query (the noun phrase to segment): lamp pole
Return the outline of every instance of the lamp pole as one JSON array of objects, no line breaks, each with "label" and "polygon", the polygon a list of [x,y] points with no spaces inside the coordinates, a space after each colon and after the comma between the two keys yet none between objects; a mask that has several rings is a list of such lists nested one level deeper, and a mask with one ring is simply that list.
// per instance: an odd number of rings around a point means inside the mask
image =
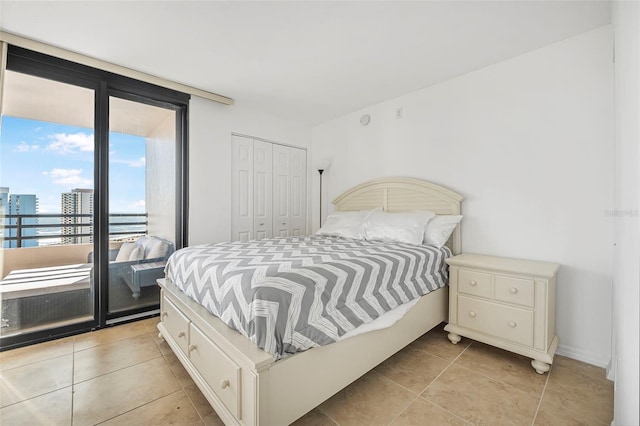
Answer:
[{"label": "lamp pole", "polygon": [[322,225],[322,177],[324,170],[325,169],[318,169],[320,181],[320,201],[319,214],[320,212],[319,220],[320,228]]}]

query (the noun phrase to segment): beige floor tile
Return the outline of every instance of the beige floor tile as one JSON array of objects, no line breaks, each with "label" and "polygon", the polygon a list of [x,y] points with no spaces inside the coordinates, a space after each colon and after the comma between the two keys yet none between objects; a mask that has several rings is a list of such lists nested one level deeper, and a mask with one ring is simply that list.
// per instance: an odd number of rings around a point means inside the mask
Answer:
[{"label": "beige floor tile", "polygon": [[186,370],[175,354],[171,353],[164,355],[165,360],[173,373],[178,380],[181,386],[186,387],[192,384],[196,385],[195,384]]},{"label": "beige floor tile", "polygon": [[496,425],[500,424],[523,425],[531,425],[540,400],[513,387],[488,378],[453,364],[435,382],[431,384],[423,394],[424,398],[472,423],[479,425]]},{"label": "beige floor tile", "polygon": [[334,422],[318,409],[314,409],[293,423],[292,426],[337,426]]},{"label": "beige floor tile", "polygon": [[420,398],[412,403],[410,407],[406,410],[391,423],[391,426],[426,426],[431,425],[436,426],[460,426],[469,424],[462,419],[431,403]]},{"label": "beige floor tile", "polygon": [[415,395],[398,385],[390,381],[376,372],[370,372],[325,402],[319,407],[321,411],[341,426],[358,425],[386,425],[405,409],[415,399]]},{"label": "beige floor tile", "polygon": [[0,425],[23,426],[58,426],[71,425],[71,413],[72,387],[70,386],[65,388],[55,391],[0,409]]},{"label": "beige floor tile", "polygon": [[148,331],[155,331],[157,334],[157,325],[160,321],[160,317],[159,316],[155,316],[155,317],[148,318],[143,320],[138,321],[143,324],[147,327]]},{"label": "beige floor tile", "polygon": [[74,337],[69,337],[20,348],[2,352],[0,352],[0,371],[18,367],[40,361],[73,353],[74,347]]},{"label": "beige floor tile", "polygon": [[188,426],[203,425],[203,422],[183,390],[179,391],[154,401],[109,420],[101,425],[108,426],[128,426],[151,425],[175,425]]},{"label": "beige floor tile", "polygon": [[92,425],[112,418],[145,404],[180,390],[180,385],[163,358],[157,358],[74,385],[73,417],[74,425]]},{"label": "beige floor tile", "polygon": [[431,354],[447,360],[453,360],[468,347],[471,342],[469,339],[464,338],[458,343],[454,345],[447,338],[448,333],[444,329],[445,323],[439,325],[413,342],[410,346],[411,347],[422,350]]},{"label": "beige floor tile", "polygon": [[74,356],[74,383],[77,383],[158,357],[162,356],[151,336],[147,333],[128,339],[112,343],[97,346],[81,351],[76,352]]},{"label": "beige floor tile", "polygon": [[64,356],[53,358],[0,372],[0,407],[4,407],[19,402],[33,398],[43,394],[64,388],[70,386],[72,382],[72,377],[73,355],[64,355]]},{"label": "beige floor tile", "polygon": [[202,418],[204,418],[213,414],[217,415],[212,407],[196,385],[195,382],[191,381],[192,382],[183,387],[184,390],[196,410]]},{"label": "beige floor tile", "polygon": [[576,360],[562,356],[556,355],[554,358],[553,366],[561,368],[568,368],[576,371],[586,376],[592,377],[598,379],[606,380],[606,369],[592,365]]},{"label": "beige floor tile", "polygon": [[584,413],[602,423],[609,424],[613,418],[613,383],[605,379],[599,379],[582,373],[582,369],[568,367],[554,363],[544,395],[544,399],[567,409]]},{"label": "beige floor tile", "polygon": [[157,329],[155,332],[150,332],[149,334],[152,338],[158,348],[163,355],[174,353],[170,347],[164,339],[164,338],[159,337]]},{"label": "beige floor tile", "polygon": [[75,337],[75,351],[83,350],[100,345],[111,343],[123,340],[143,334],[148,333],[149,331],[148,327],[140,321],[118,325],[100,330],[79,335]]},{"label": "beige floor tile", "polygon": [[441,373],[446,369],[450,362],[435,356],[416,349],[409,348],[405,348],[380,365],[375,370],[382,375],[415,393],[417,395],[421,394],[432,381]]},{"label": "beige floor tile", "polygon": [[219,418],[215,412],[213,412],[213,413],[209,415],[204,417],[203,419],[205,426],[225,426],[223,421]]},{"label": "beige floor tile", "polygon": [[531,365],[531,359],[514,353],[477,342],[473,342],[470,346],[455,362],[455,364],[466,368],[479,374],[484,375],[490,378],[510,385],[531,394],[537,398],[540,398],[546,382],[548,378],[548,374],[541,375],[535,372]]},{"label": "beige floor tile", "polygon": [[536,416],[534,425],[541,426],[554,426],[558,425],[567,426],[605,426],[605,423],[599,422],[593,418],[580,412],[572,411],[552,403],[545,396]]}]

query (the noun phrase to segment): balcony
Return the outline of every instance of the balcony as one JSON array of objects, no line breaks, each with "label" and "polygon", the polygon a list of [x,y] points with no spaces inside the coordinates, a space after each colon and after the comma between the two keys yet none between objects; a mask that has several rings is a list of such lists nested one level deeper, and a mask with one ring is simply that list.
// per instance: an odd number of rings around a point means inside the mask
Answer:
[{"label": "balcony", "polygon": [[[2,281],[0,285],[0,311],[1,315],[0,336],[6,336],[93,319],[93,255],[92,215],[36,214],[20,215],[0,215],[0,222],[3,226],[3,244],[0,266]],[[148,232],[148,213],[110,214],[109,228],[110,250],[113,257],[123,242],[135,240]],[[143,304],[157,303],[157,292],[147,292],[146,297],[135,299],[131,297],[131,292],[125,285],[109,283],[109,300],[110,310],[127,309]]]}]

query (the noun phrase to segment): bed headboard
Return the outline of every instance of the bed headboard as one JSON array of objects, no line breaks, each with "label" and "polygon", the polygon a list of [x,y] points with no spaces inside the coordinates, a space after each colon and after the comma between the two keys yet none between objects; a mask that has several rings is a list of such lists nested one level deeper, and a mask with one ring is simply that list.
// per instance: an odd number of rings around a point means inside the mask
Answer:
[{"label": "bed headboard", "polygon": [[[460,204],[463,199],[461,195],[434,183],[412,178],[390,177],[392,178],[379,178],[365,182],[348,190],[333,200],[336,211],[344,211],[365,210],[380,207],[389,212],[394,212],[416,210],[429,210],[437,214],[461,214]],[[454,255],[461,252],[460,226],[458,226],[447,243]]]}]

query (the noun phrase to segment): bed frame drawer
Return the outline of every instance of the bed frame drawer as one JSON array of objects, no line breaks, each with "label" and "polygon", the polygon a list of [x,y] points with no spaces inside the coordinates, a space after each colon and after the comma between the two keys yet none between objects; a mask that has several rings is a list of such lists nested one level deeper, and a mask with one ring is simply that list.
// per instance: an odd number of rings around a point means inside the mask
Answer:
[{"label": "bed frame drawer", "polygon": [[178,345],[185,355],[188,355],[189,335],[189,324],[190,322],[187,317],[183,315],[181,311],[170,301],[165,298],[163,300],[163,310],[161,320],[163,324],[173,339]]},{"label": "bed frame drawer", "polygon": [[208,338],[195,326],[191,323],[190,334],[189,357],[192,363],[210,387],[228,409],[237,419],[241,419],[240,401],[241,393],[240,384],[241,382],[240,377],[241,369],[229,358]]}]

